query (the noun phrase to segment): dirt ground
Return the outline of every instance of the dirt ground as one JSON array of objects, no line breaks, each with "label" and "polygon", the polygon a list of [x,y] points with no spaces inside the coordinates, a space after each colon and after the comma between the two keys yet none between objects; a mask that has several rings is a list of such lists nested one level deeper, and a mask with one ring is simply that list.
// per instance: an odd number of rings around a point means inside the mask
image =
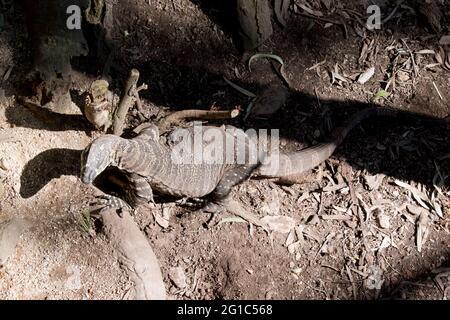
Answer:
[{"label": "dirt ground", "polygon": [[[366,299],[389,298],[414,299],[448,299],[450,256],[450,140],[448,126],[438,126],[412,120],[372,119],[355,129],[329,161],[312,171],[303,184],[280,186],[268,181],[251,180],[235,188],[232,195],[259,217],[270,215],[292,217],[298,227],[288,234],[266,232],[223,213],[214,217],[211,224],[209,216],[164,198],[156,198],[155,212],[141,209],[135,215],[136,221],[147,236],[159,260],[170,299]],[[269,84],[281,82],[267,61],[256,60],[250,72],[245,63],[254,52],[271,52],[283,58],[286,72],[292,87],[286,106],[268,121],[251,121],[244,124],[246,128],[280,128],[282,147],[291,151],[312,145],[327,135],[327,123],[337,125],[362,106],[369,104],[390,78],[387,74],[412,55],[414,61],[403,65],[388,91],[390,95],[376,102],[382,105],[440,118],[450,113],[450,73],[438,61],[435,54],[416,54],[421,50],[439,51],[439,36],[450,33],[450,4],[442,2],[442,29],[438,33],[430,27],[425,16],[406,4],[399,6],[379,31],[366,33],[366,40],[356,32],[355,12],[365,17],[366,1],[327,1],[329,8],[317,1],[294,1],[324,14],[331,22],[305,16],[292,11],[285,29],[275,23],[273,36],[256,51],[241,55],[234,47],[231,18],[222,15],[221,2],[194,0],[118,1],[114,8],[115,21],[112,36],[115,51],[111,83],[117,94],[129,68],[136,67],[150,88],[142,95],[147,117],[161,110],[171,111],[195,107],[208,109],[214,104],[224,109],[248,105],[249,99],[224,83],[224,76],[250,91],[258,92]],[[30,67],[30,56],[22,9],[15,5],[3,12],[5,19],[0,36],[0,128],[10,139],[0,141],[0,221],[15,217],[26,218],[33,225],[23,235],[13,255],[0,270],[0,299],[127,299],[132,284],[118,263],[112,246],[101,232],[93,233],[83,222],[97,188],[82,184],[78,177],[80,151],[100,133],[65,122],[44,123],[16,101],[16,87]],[[88,57],[75,62],[74,88],[85,89],[100,73]],[[376,73],[366,84],[360,84],[352,80],[373,65]],[[385,17],[397,7],[387,1],[379,1]],[[155,222],[154,213],[169,216],[169,227]],[[175,269],[186,276],[186,285],[181,286],[173,276]],[[128,118],[130,128],[140,123],[135,109]],[[348,80],[332,84],[331,69]],[[372,42],[367,56],[360,59],[363,46]]]}]

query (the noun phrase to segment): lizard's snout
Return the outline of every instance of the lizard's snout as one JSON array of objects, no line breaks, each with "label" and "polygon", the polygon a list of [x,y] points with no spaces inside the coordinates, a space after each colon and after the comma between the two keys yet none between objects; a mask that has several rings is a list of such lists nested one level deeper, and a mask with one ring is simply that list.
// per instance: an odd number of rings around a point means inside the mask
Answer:
[{"label": "lizard's snout", "polygon": [[95,179],[97,174],[96,174],[95,170],[93,170],[89,168],[84,168],[81,173],[81,177],[80,177],[83,183],[88,184],[92,184]]}]

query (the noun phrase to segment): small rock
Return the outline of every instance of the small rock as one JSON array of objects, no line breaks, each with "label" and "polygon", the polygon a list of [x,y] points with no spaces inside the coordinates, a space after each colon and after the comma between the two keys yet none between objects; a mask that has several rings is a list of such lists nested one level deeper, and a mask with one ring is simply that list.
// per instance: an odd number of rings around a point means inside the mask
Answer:
[{"label": "small rock", "polygon": [[184,272],[183,268],[179,267],[174,267],[169,269],[169,277],[170,279],[174,284],[177,288],[182,289],[186,288],[187,284],[186,280],[186,276]]},{"label": "small rock", "polygon": [[270,193],[266,196],[266,201],[264,201],[259,209],[259,212],[264,215],[278,215],[280,210],[281,205],[278,193],[276,189],[272,189]]},{"label": "small rock", "polygon": [[30,226],[30,224],[27,220],[18,218],[14,218],[6,221],[0,222],[0,266],[6,263],[9,257],[13,254],[23,232],[27,230]]},{"label": "small rock", "polygon": [[292,272],[297,275],[301,273],[302,272],[302,268],[297,267],[297,268],[292,269]]},{"label": "small rock", "polygon": [[390,217],[382,213],[378,215],[378,222],[381,228],[385,229],[389,229],[390,227]]},{"label": "small rock", "polygon": [[271,291],[267,291],[265,296],[266,300],[271,300],[273,297],[273,293]]}]

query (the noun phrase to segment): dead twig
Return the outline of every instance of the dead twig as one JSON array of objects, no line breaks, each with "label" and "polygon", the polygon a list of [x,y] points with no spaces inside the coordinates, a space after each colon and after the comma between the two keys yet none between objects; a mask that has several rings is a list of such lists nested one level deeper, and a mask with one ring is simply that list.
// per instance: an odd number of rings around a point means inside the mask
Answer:
[{"label": "dead twig", "polygon": [[138,69],[132,69],[127,80],[125,84],[123,93],[121,99],[117,108],[114,113],[113,120],[113,134],[120,136],[123,132],[123,128],[125,123],[126,116],[128,112],[134,101],[136,93],[136,85],[138,81],[140,75]]},{"label": "dead twig", "polygon": [[190,109],[175,112],[160,120],[158,126],[162,132],[167,129],[171,126],[175,124],[175,125],[187,119],[204,120],[216,120],[231,119],[237,117],[240,113],[239,109],[235,109],[226,111],[208,110],[204,110]]},{"label": "dead twig", "polygon": [[134,96],[136,100],[136,107],[139,112],[139,113],[144,114],[144,112],[141,99],[140,100],[139,92],[143,90],[147,90],[148,88],[147,84],[143,83],[145,84],[143,84],[137,88],[136,89],[134,93]]},{"label": "dead twig", "polygon": [[347,275],[352,286],[353,297],[355,301],[357,298],[357,290],[356,285],[353,279],[353,277],[351,273],[351,271],[348,265],[346,263],[345,267]]}]

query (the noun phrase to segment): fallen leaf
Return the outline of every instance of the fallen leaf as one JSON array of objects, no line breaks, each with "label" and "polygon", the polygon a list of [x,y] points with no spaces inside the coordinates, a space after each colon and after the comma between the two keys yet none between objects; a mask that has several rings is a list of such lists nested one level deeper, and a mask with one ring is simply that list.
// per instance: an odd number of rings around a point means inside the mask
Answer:
[{"label": "fallen leaf", "polygon": [[392,242],[391,244],[391,238],[389,236],[385,236],[382,241],[382,244],[381,242],[379,249],[378,247],[378,251],[381,251],[391,246]]},{"label": "fallen leaf", "polygon": [[415,52],[415,54],[435,54],[435,51],[433,50],[427,49],[423,49],[425,50],[420,50]]},{"label": "fallen leaf", "polygon": [[261,222],[265,224],[269,230],[285,234],[286,233],[288,233],[295,227],[296,223],[294,219],[290,218],[291,217],[276,215],[278,216],[271,216],[269,215],[262,218]]},{"label": "fallen leaf", "polygon": [[426,242],[429,231],[429,220],[428,213],[426,212],[422,212],[417,220],[416,227],[416,243],[418,252],[422,252],[422,248],[425,243]]},{"label": "fallen leaf", "polygon": [[321,17],[323,16],[323,13],[319,11],[315,10],[314,10],[303,4],[297,4],[298,8],[299,7],[309,14],[310,14],[314,16]]},{"label": "fallen leaf", "polygon": [[379,90],[375,95],[373,99],[375,101],[379,99],[380,98],[387,98],[390,94],[390,93],[384,90]]},{"label": "fallen leaf", "polygon": [[284,65],[284,62],[282,58],[277,55],[273,54],[263,53],[257,53],[250,57],[250,58],[248,61],[248,68],[251,72],[251,63],[255,60],[262,58],[265,58],[272,59],[278,62],[279,64]]},{"label": "fallen leaf", "polygon": [[224,223],[244,223],[248,222],[244,219],[240,217],[235,216],[231,216],[231,217],[224,218],[217,224],[220,225]]},{"label": "fallen leaf", "polygon": [[382,174],[377,174],[372,176],[370,175],[364,175],[363,177],[365,186],[366,186],[368,190],[377,190],[382,183],[385,176]]},{"label": "fallen leaf", "polygon": [[359,76],[357,82],[361,84],[365,84],[366,82],[372,78],[375,73],[375,67],[371,67],[369,68]]}]

